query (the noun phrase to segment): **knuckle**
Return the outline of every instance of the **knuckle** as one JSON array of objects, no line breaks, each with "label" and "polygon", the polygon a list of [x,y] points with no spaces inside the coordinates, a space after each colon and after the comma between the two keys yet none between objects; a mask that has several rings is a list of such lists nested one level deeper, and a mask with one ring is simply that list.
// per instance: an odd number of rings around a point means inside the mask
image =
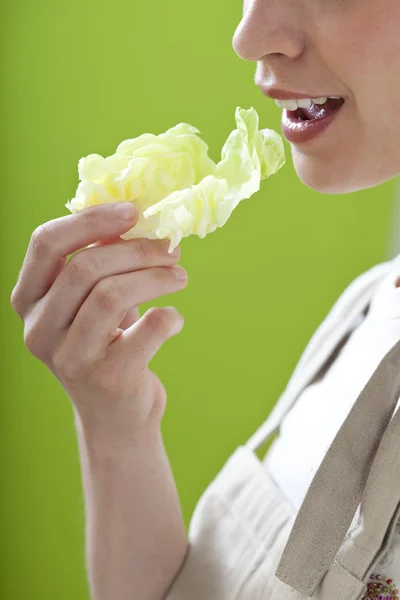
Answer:
[{"label": "knuckle", "polygon": [[124,301],[124,293],[122,287],[115,282],[115,279],[111,278],[105,278],[96,285],[93,292],[95,296],[98,305],[107,310],[114,310],[121,307]]},{"label": "knuckle", "polygon": [[24,343],[29,352],[34,356],[38,357],[41,353],[40,349],[41,343],[41,338],[40,329],[37,323],[29,325],[25,325],[24,332]]},{"label": "knuckle", "polygon": [[54,356],[52,361],[53,365],[59,376],[66,382],[72,382],[76,381],[79,377],[82,370],[82,364],[75,354],[69,354],[66,356],[64,352],[58,351]]},{"label": "knuckle", "polygon": [[89,279],[92,279],[97,268],[96,264],[93,258],[89,257],[85,250],[83,250],[72,257],[68,262],[65,268],[66,269],[66,273],[71,284],[80,283]]},{"label": "knuckle", "polygon": [[37,257],[41,257],[47,255],[50,251],[53,245],[55,238],[53,233],[52,228],[48,223],[44,223],[39,225],[33,232],[31,236],[30,244],[33,254]]},{"label": "knuckle", "polygon": [[13,289],[10,298],[10,303],[14,311],[18,314],[20,314],[19,311],[18,291],[17,288],[18,286],[16,285]]},{"label": "knuckle", "polygon": [[[91,315],[83,313],[81,310],[78,314],[77,318],[75,319],[78,331],[78,334],[82,334],[84,335],[89,333],[93,328],[93,323]],[[84,314],[79,314],[82,313]]]}]

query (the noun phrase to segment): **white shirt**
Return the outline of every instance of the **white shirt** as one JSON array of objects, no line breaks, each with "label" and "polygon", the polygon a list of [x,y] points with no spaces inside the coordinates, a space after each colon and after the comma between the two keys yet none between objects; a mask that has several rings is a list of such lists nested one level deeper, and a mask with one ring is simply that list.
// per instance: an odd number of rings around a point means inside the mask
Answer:
[{"label": "white shirt", "polygon": [[[360,393],[384,356],[400,338],[400,287],[396,287],[396,281],[400,274],[400,253],[393,261],[389,275],[379,285],[373,297],[368,313],[365,318],[360,318],[350,336],[329,368],[320,378],[307,387],[300,396],[281,424],[279,437],[272,444],[263,461],[271,476],[295,506],[299,509],[309,486],[328,449]],[[400,586],[400,525],[398,524],[391,548],[385,558],[375,570],[379,573],[390,577]]]},{"label": "white shirt", "polygon": [[[306,347],[281,397],[267,419],[245,445],[239,446],[201,496],[192,516],[189,529],[190,551],[164,600],[246,600],[256,598],[298,598],[274,575],[296,512],[300,507],[310,484],[337,432],[349,413],[359,394],[384,356],[400,340],[400,287],[396,288],[395,283],[400,274],[400,254],[395,259],[376,266],[358,277],[343,292]],[[319,355],[325,344],[327,349],[342,317],[345,324],[363,299],[372,297],[369,312],[354,323],[350,336],[333,359],[305,389],[282,421],[280,416],[291,403],[296,389],[310,364],[319,364]],[[334,561],[324,579],[323,598],[354,598],[365,588],[360,578]],[[390,549],[375,569],[376,574],[389,577],[400,586],[400,529],[399,525]],[[261,462],[253,451],[273,430],[274,423],[280,423],[279,435]]]}]

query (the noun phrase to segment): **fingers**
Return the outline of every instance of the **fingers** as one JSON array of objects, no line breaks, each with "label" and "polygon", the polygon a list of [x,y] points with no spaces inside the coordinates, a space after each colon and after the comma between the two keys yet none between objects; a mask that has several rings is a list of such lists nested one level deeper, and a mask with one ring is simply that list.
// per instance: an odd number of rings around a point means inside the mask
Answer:
[{"label": "fingers", "polygon": [[182,330],[184,322],[183,318],[177,310],[173,307],[159,308],[161,307],[152,307],[135,323],[128,329],[122,332],[112,345],[110,349],[112,354],[121,356],[136,357],[136,361],[141,364],[146,365],[155,355],[165,341]]},{"label": "fingers", "polygon": [[134,324],[140,317],[139,308],[137,307],[132,307],[126,314],[125,316],[119,325],[119,329],[124,330],[128,328]]},{"label": "fingers", "polygon": [[[68,331],[64,345],[64,351],[68,348],[68,354],[73,356],[74,352],[78,352],[81,360],[91,360],[95,357],[102,357],[109,352],[109,344],[115,340],[115,332],[127,311],[132,307],[165,295],[178,291],[186,286],[187,279],[177,279],[174,275],[175,270],[186,273],[181,267],[155,267],[102,279],[94,288],[81,307]],[[141,353],[142,347],[138,344],[138,353]],[[124,332],[118,338],[123,336]]]},{"label": "fingers", "polygon": [[[83,303],[92,291],[101,281],[114,276],[124,274],[151,267],[172,265],[179,259],[180,251],[178,246],[175,253],[168,254],[169,240],[151,240],[141,238],[127,241],[121,240],[113,244],[99,246],[85,249],[73,256],[59,275],[45,298],[43,311],[46,316],[46,320],[53,330],[59,331],[71,325]],[[135,304],[132,299],[126,311]]]},{"label": "fingers", "polygon": [[[32,304],[36,302],[46,294],[65,264],[67,256],[76,252],[86,246],[97,241],[118,237],[134,226],[138,220],[138,212],[128,220],[122,217],[116,209],[121,203],[106,203],[101,205],[94,206],[70,215],[58,218],[41,225],[33,232],[17,283],[12,293],[11,302],[17,313],[23,318]],[[131,203],[122,203],[126,205]]]}]

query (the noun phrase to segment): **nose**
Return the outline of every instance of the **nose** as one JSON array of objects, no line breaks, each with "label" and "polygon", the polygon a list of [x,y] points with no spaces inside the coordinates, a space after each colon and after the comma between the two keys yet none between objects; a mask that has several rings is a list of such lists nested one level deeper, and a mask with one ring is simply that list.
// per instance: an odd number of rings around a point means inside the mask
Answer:
[{"label": "nose", "polygon": [[243,17],[235,31],[232,42],[232,47],[239,57],[249,61],[259,61],[268,56],[285,57],[293,59],[299,57],[304,50],[305,40],[304,32],[301,27],[303,12],[299,5],[303,3],[299,0],[244,0],[244,8]]}]

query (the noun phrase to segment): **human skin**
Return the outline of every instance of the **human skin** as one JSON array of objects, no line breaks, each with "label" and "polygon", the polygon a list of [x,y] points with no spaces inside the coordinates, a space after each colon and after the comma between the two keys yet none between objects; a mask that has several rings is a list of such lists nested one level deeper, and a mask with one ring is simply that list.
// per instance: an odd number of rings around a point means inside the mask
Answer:
[{"label": "human skin", "polygon": [[[133,377],[132,363],[151,342],[154,349],[170,332],[166,313],[161,319],[160,310],[139,324],[137,305],[143,302],[142,293],[148,288],[156,298],[180,288],[160,268],[172,262],[154,241],[142,248],[138,240],[123,243],[118,237],[133,225],[123,223],[110,213],[112,207],[107,206],[45,224],[31,241],[24,267],[12,297],[12,305],[24,321],[27,347],[59,377],[73,402],[81,461],[86,510],[86,553],[89,583],[93,600],[162,600],[183,566],[189,549],[173,474],[163,445],[160,426],[166,399],[160,384],[155,399],[150,384],[133,394],[132,385],[143,378]],[[346,101],[339,119],[318,139],[292,147],[295,168],[302,182],[317,190],[330,193],[345,193],[376,185],[398,174],[400,167],[400,145],[396,137],[400,130],[400,118],[396,113],[400,106],[400,40],[398,34],[400,3],[395,0],[245,0],[244,16],[235,33],[232,46],[242,58],[257,62],[256,82],[316,97],[324,95],[341,95]],[[98,341],[87,346],[85,360],[81,360],[85,339],[100,332],[114,349],[119,348],[118,360]],[[71,313],[73,302],[90,308],[62,325],[56,319]],[[110,294],[110,285],[99,288],[100,279],[106,282],[112,277],[118,276],[118,294]],[[64,293],[49,302],[51,287],[64,279]],[[91,246],[69,261],[69,278],[65,271],[65,256],[90,243]],[[61,377],[72,358],[78,369],[69,369],[68,377]],[[94,354],[101,355],[100,367],[93,368]],[[121,378],[131,395],[121,394]],[[67,332],[79,334],[66,345]],[[103,249],[96,240],[110,241]],[[149,375],[146,364],[139,373]],[[130,311],[125,303],[134,297]],[[141,425],[132,429],[139,415]],[[96,392],[91,394],[88,387],[91,383]]]},{"label": "human skin", "polygon": [[245,0],[242,19],[235,32],[233,39],[233,49],[243,59],[256,62],[255,83],[267,87],[272,86],[312,97],[332,95],[341,96],[346,100],[334,124],[314,140],[299,144],[291,144],[294,167],[301,181],[311,188],[324,193],[347,193],[375,186],[396,176],[400,171],[400,1],[393,0]]},{"label": "human skin", "polygon": [[86,514],[85,547],[88,581],[92,600],[157,600],[165,594],[187,551],[187,539],[173,473],[163,444],[161,422],[167,399],[166,390],[156,374],[149,369],[148,363],[165,341],[180,331],[180,314],[173,308],[152,307],[140,317],[138,306],[143,303],[182,290],[188,281],[174,277],[181,250],[168,254],[169,241],[144,239],[122,240],[119,236],[138,223],[138,212],[125,219],[117,210],[118,204],[105,203],[44,223],[33,232],[19,277],[11,296],[11,304],[24,323],[24,339],[27,349],[55,375],[72,403],[80,454]]}]

